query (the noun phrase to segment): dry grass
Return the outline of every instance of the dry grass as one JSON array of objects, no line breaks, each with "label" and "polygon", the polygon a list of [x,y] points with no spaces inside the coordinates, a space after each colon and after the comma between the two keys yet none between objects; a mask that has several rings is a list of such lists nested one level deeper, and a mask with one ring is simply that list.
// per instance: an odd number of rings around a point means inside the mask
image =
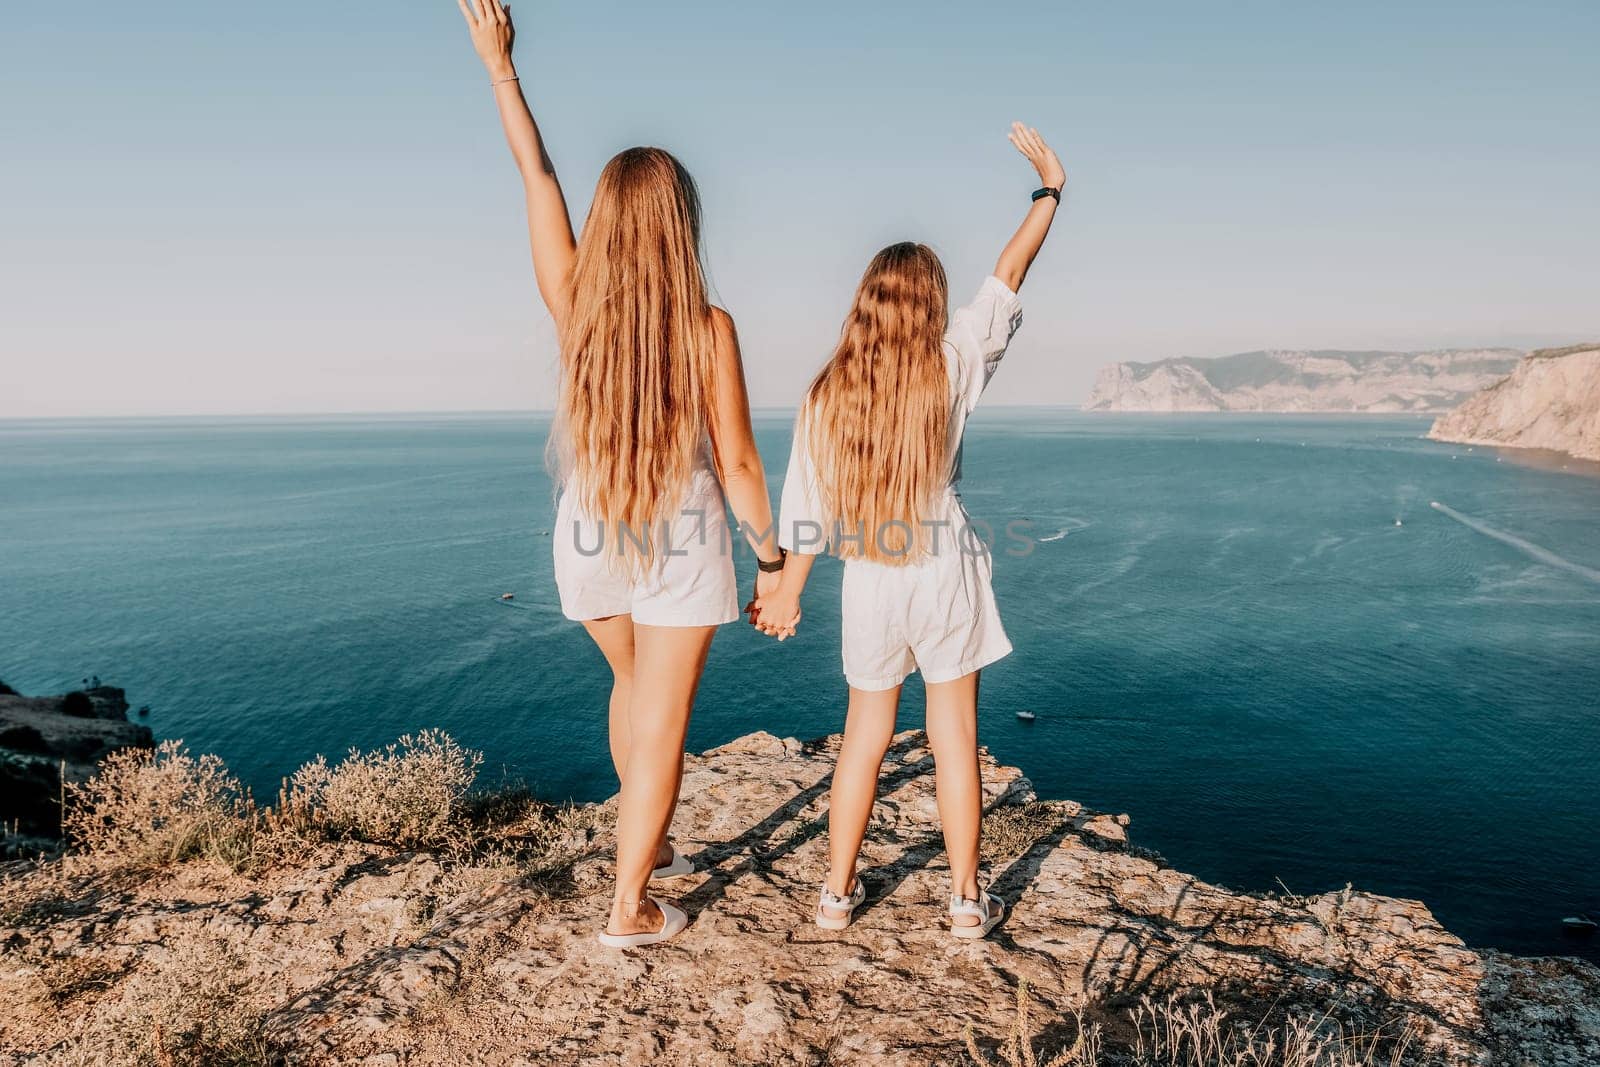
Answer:
[{"label": "dry grass", "polygon": [[403,1025],[414,1036],[431,1034],[446,1035],[460,1028],[460,1024],[476,1010],[483,1001],[493,998],[499,989],[490,972],[494,962],[515,946],[515,939],[506,934],[497,934],[470,946],[462,956],[455,982],[447,988],[432,994],[406,1018]]},{"label": "dry grass", "polygon": [[615,814],[609,807],[594,805],[551,804],[537,800],[524,787],[515,786],[472,797],[462,811],[449,848],[438,854],[444,870],[427,894],[412,902],[409,927],[413,936],[421,936],[436,914],[463,899],[478,896],[498,885],[515,884],[546,899],[559,899],[573,892],[572,871],[579,861],[592,854],[612,828]]},{"label": "dry grass", "polygon": [[1069,821],[1069,817],[1056,805],[1046,802],[1035,802],[1026,804],[1000,807],[985,815],[982,822],[981,861],[990,864],[1014,859],[1029,851],[1043,840],[1051,836]]},{"label": "dry grass", "polygon": [[0,877],[0,926],[18,926],[44,923],[69,912],[73,902],[66,891],[65,880],[60,871],[60,863],[34,869],[25,869],[20,873],[9,873]]},{"label": "dry grass", "polygon": [[1185,998],[1173,994],[1162,1000],[1143,998],[1132,1014],[1136,1030],[1134,1050],[1138,1067],[1379,1067],[1398,1067],[1407,1061],[1414,1035],[1406,1024],[1397,1025],[1393,1032],[1353,1032],[1331,1015],[1293,1015],[1275,1025],[1234,1020],[1216,1004],[1211,992]]},{"label": "dry grass", "polygon": [[1026,981],[1019,981],[1016,992],[1016,1004],[1011,1028],[1001,1041],[996,1056],[988,1056],[980,1050],[973,1029],[969,1026],[965,1034],[966,1049],[973,1062],[981,1067],[1080,1067],[1097,1067],[1102,1063],[1103,1041],[1101,1027],[1087,1020],[1085,1006],[1077,1005],[1070,1010],[1075,1027],[1073,1041],[1040,1060],[1041,1051],[1036,1047],[1041,1043],[1035,1031],[1032,1018],[1032,999]]},{"label": "dry grass", "polygon": [[48,957],[41,965],[35,979],[39,986],[42,997],[49,1007],[58,1008],[84,997],[100,993],[113,987],[126,969],[100,957],[87,954],[70,954]]},{"label": "dry grass", "polygon": [[274,1061],[261,1025],[266,1008],[257,980],[241,957],[216,941],[194,939],[173,944],[146,961],[111,994],[107,994],[78,1023],[72,1036],[43,1060],[60,1067],[114,1064],[142,1067],[259,1067]]},{"label": "dry grass", "polygon": [[1399,1067],[1412,1061],[1414,1034],[1407,1024],[1397,1024],[1392,1031],[1363,1032],[1345,1026],[1331,1015],[1294,1015],[1275,1022],[1239,1020],[1218,1006],[1211,991],[1157,998],[1145,997],[1127,1014],[1133,1032],[1129,1047],[1109,1049],[1101,1027],[1088,1019],[1086,1005],[1076,1005],[1050,1029],[1070,1029],[1073,1038],[1063,1047],[1050,1051],[1035,1024],[1032,999],[1026,982],[1019,982],[1012,1024],[992,1054],[983,1051],[972,1028],[966,1031],[966,1050],[972,1062],[980,1067]]}]

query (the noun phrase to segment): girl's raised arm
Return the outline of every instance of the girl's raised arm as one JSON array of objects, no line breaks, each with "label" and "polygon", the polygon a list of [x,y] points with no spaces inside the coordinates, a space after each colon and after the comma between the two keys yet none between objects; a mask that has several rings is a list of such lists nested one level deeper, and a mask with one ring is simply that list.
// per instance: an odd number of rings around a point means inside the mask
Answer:
[{"label": "girl's raised arm", "polygon": [[1059,196],[1065,181],[1064,170],[1055,153],[1039,135],[1037,131],[1015,122],[1008,136],[1013,145],[1032,163],[1038,173],[1044,188],[1054,190],[1054,195],[1043,195],[1034,201],[1021,225],[1002,252],[994,272],[996,277],[1014,292],[1018,290],[1045,240],[1056,212]]},{"label": "girl's raised arm", "polygon": [[531,249],[538,288],[559,329],[564,323],[568,307],[568,286],[576,256],[576,244],[569,215],[554,168],[522,92],[511,56],[515,31],[507,8],[498,0],[457,0],[470,32],[473,45],[488,71],[507,141],[524,182]]}]

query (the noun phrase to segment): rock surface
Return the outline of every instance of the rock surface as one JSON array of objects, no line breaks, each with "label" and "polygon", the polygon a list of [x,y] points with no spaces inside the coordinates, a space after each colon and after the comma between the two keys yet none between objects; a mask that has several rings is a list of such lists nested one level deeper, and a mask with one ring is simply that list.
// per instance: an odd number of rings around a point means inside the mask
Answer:
[{"label": "rock surface", "polygon": [[1195,412],[1435,412],[1449,409],[1512,370],[1521,353],[1511,349],[1471,349],[1417,352],[1259,351],[1212,359],[1182,358],[1150,363],[1116,363],[1100,369],[1085,411]]},{"label": "rock surface", "polygon": [[123,689],[100,685],[60,696],[26,697],[0,683],[0,820],[15,825],[14,837],[48,839],[60,835],[59,793],[63,773],[68,781],[81,782],[93,774],[101,758],[122,747],[151,747],[154,738],[147,727],[126,721],[128,706]]},{"label": "rock surface", "polygon": [[1470,444],[1554,450],[1585,459],[1600,461],[1600,343],[1534,351],[1519,363],[1508,377],[1484,389],[1435,421],[1427,436],[1436,440]]},{"label": "rock surface", "polygon": [[[692,927],[669,945],[613,953],[593,940],[609,901],[607,840],[598,837],[570,868],[566,893],[553,897],[522,880],[495,880],[435,911],[424,904],[444,898],[447,873],[431,855],[335,845],[312,866],[255,880],[189,864],[134,891],[3,919],[0,998],[18,1005],[60,960],[98,954],[108,970],[151,965],[199,938],[239,961],[237,981],[262,999],[266,1032],[292,1063],[658,1064],[965,1064],[964,1031],[989,1047],[1011,1027],[1019,982],[1026,982],[1040,1016],[1039,1047],[1062,1047],[1073,1035],[1070,1008],[1088,1001],[1110,1021],[1144,993],[1201,987],[1240,1011],[1323,1010],[1367,1028],[1411,1026],[1432,1063],[1521,1066],[1600,1063],[1600,971],[1580,961],[1522,959],[1470,951],[1419,903],[1347,891],[1299,899],[1237,894],[1176,871],[1127,842],[1126,817],[1086,811],[1073,802],[1037,802],[1021,773],[984,757],[987,866],[1011,913],[987,942],[958,942],[945,931],[946,876],[934,802],[931,756],[921,733],[901,734],[890,753],[863,858],[868,900],[846,932],[823,932],[810,921],[825,863],[827,789],[838,738],[806,744],[758,733],[688,760],[675,836],[700,873],[654,887],[691,914]],[[80,1026],[81,1004],[0,1018],[0,1062],[16,1062],[58,1046]]]}]

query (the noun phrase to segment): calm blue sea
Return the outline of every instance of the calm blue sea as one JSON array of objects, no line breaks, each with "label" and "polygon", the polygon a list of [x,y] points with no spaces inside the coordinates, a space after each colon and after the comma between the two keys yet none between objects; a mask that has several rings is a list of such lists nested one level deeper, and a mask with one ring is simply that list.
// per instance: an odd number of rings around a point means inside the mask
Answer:
[{"label": "calm blue sea", "polygon": [[[1026,518],[1041,541],[1028,557],[997,556],[996,589],[1017,653],[984,674],[981,735],[1002,760],[1022,765],[1043,793],[1131,814],[1134,837],[1183,869],[1235,887],[1315,892],[1345,885],[1422,899],[1467,940],[1530,953],[1600,953],[1560,934],[1559,918],[1600,904],[1600,477],[1591,469],[1421,441],[1427,421],[1409,417],[1156,417],[1030,409],[982,411],[967,439],[968,509],[995,526]],[[0,677],[25,692],[60,692],[97,673],[149,706],[155,732],[219,754],[263,796],[302,761],[437,725],[487,753],[487,777],[520,776],[548,795],[597,798],[614,789],[605,742],[605,668],[579,628],[559,617],[550,560],[553,501],[541,458],[547,423],[537,416],[0,422]],[[838,662],[838,564],[819,565],[801,636],[780,646],[736,623],[717,636],[689,740],[699,749],[757,728],[809,737],[840,729],[843,689]],[[788,418],[757,419],[775,490],[788,448]],[[920,723],[920,698],[911,697],[902,723]]]}]

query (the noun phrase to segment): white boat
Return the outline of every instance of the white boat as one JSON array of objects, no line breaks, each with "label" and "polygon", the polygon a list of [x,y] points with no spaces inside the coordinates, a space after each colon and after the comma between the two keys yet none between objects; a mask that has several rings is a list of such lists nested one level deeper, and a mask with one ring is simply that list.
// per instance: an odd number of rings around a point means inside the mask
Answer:
[{"label": "white boat", "polygon": [[1600,923],[1586,914],[1566,917],[1562,920],[1563,927],[1571,931],[1589,933],[1600,927]]},{"label": "white boat", "polygon": [[1024,722],[1031,722],[1035,720],[1036,716],[1034,712],[1030,710],[1018,710],[1016,714],[1017,719]]},{"label": "white boat", "polygon": [[514,594],[510,592],[505,592],[500,595],[499,599],[503,601],[510,601],[514,599]]}]

